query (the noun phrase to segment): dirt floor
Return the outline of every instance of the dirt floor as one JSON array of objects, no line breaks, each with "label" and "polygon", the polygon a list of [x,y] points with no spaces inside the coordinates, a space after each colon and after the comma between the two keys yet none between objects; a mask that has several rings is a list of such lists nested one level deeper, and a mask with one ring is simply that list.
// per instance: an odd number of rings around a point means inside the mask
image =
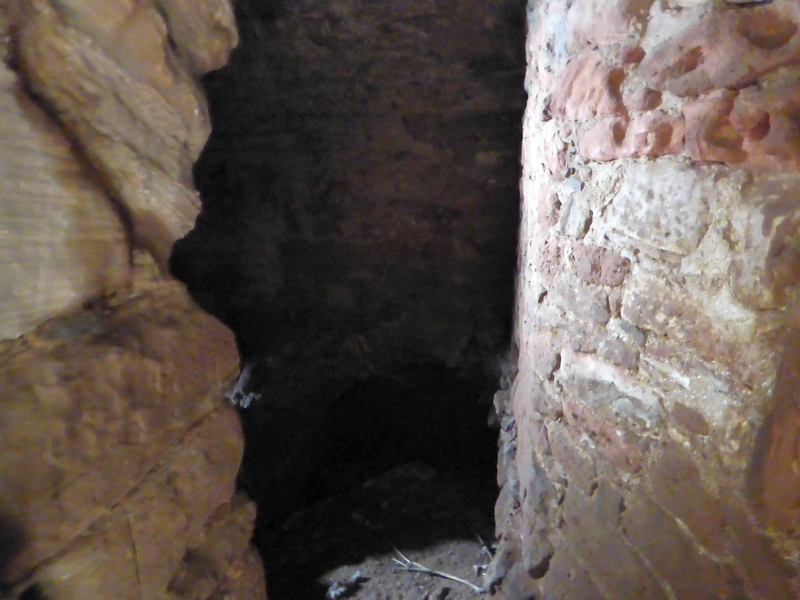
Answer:
[{"label": "dirt floor", "polygon": [[483,584],[483,568],[489,562],[493,528],[493,506],[497,490],[483,476],[473,472],[438,471],[426,464],[417,462],[398,466],[349,489],[336,494],[290,516],[282,525],[262,533],[258,541],[264,555],[270,600],[332,600],[349,598],[367,600],[473,600],[487,596],[469,585],[424,572],[414,572],[411,564],[402,565],[403,557],[431,569],[461,578],[479,589]]},{"label": "dirt floor", "polygon": [[482,567],[489,562],[496,496],[497,432],[486,423],[494,384],[478,371],[458,371],[424,365],[405,367],[387,376],[359,378],[339,383],[337,365],[299,363],[280,369],[273,367],[257,388],[260,399],[242,413],[247,442],[240,484],[258,502],[259,514],[254,541],[264,557],[270,600],[332,600],[348,598],[377,600],[472,599],[484,597],[468,584],[403,568],[401,554],[425,567],[462,578],[477,587],[483,586]]}]

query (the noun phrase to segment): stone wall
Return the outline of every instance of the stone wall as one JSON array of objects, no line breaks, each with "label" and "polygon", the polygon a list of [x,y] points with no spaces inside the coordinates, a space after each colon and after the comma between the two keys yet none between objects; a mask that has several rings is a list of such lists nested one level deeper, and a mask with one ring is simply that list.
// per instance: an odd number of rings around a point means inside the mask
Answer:
[{"label": "stone wall", "polygon": [[234,487],[244,445],[237,413],[221,399],[237,372],[237,353],[232,333],[194,304],[182,285],[163,276],[172,243],[191,228],[199,206],[189,173],[210,131],[205,100],[196,79],[202,72],[222,65],[237,36],[228,2],[115,2],[112,7],[82,2],[0,2],[0,195],[0,448],[0,596],[7,598],[86,599],[266,598],[260,557],[249,544],[256,507]]},{"label": "stone wall", "polygon": [[195,170],[205,209],[196,229],[178,245],[171,266],[200,302],[239,333],[244,355],[343,354],[363,363],[391,353],[431,357],[454,366],[504,346],[509,333],[518,202],[520,123],[524,103],[523,80],[524,3],[519,0],[408,0],[384,2],[244,0],[237,5],[242,40],[227,66],[205,78],[215,130]]},{"label": "stone wall", "polygon": [[798,288],[799,160],[800,7],[795,1],[749,2],[689,0],[552,0],[529,3],[527,106],[523,145],[523,201],[515,327],[518,372],[512,386],[495,397],[504,422],[500,459],[502,492],[496,508],[501,547],[489,579],[501,580],[507,598],[785,599],[798,597],[798,471]]}]

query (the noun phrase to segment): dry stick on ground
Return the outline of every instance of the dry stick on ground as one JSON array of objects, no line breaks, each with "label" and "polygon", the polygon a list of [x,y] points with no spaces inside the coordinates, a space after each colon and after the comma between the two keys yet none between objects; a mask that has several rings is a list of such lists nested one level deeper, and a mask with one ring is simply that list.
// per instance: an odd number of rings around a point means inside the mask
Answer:
[{"label": "dry stick on ground", "polygon": [[413,572],[425,573],[443,578],[469,586],[475,593],[486,593],[485,589],[457,576],[451,575],[444,572],[428,568],[421,564],[411,560],[396,548],[395,551],[402,559],[392,558],[392,560],[399,565],[402,570]]}]

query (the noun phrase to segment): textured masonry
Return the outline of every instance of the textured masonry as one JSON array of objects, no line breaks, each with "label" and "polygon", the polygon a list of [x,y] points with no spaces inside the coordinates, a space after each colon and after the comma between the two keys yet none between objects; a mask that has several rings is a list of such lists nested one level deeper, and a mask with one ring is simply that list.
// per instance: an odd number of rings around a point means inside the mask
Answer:
[{"label": "textured masonry", "polygon": [[495,397],[504,424],[500,454],[501,495],[496,510],[502,547],[490,576],[509,598],[706,599],[782,599],[800,597],[798,577],[800,474],[797,470],[800,424],[797,396],[800,385],[800,234],[800,129],[800,5],[795,1],[746,2],[618,0],[529,3],[527,104],[523,146],[523,200],[515,326],[518,372],[512,386]]}]

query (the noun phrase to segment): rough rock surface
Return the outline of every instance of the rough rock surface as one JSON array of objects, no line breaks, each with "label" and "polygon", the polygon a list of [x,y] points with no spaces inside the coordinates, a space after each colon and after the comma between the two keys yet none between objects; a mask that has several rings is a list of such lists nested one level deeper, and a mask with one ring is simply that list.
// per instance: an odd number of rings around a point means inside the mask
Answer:
[{"label": "rough rock surface", "polygon": [[[228,2],[128,2],[105,6],[76,2],[11,2],[0,3],[0,103],[1,171],[0,242],[4,260],[0,270],[0,519],[0,597],[81,599],[89,598],[150,599],[265,598],[264,571],[249,542],[255,517],[254,504],[233,491],[244,443],[237,413],[221,398],[236,374],[237,354],[232,333],[196,305],[181,284],[162,277],[171,243],[190,227],[198,206],[188,172],[208,133],[205,102],[196,79],[204,70],[221,66],[236,38]],[[145,246],[153,256],[131,246]]]},{"label": "rough rock surface", "polygon": [[[3,581],[22,589],[34,583],[59,598],[96,597],[113,591],[116,598],[155,598],[165,594],[172,578],[181,582],[175,597],[209,598],[235,560],[244,555],[254,517],[253,507],[239,499],[230,510],[224,509],[232,495],[243,442],[236,411],[219,400],[235,374],[236,349],[229,331],[194,305],[179,283],[162,284],[108,312],[86,313],[46,322],[30,335],[3,345],[0,378],[2,410],[0,429],[4,450],[0,459],[1,513],[4,523],[25,533],[17,552],[4,567]],[[182,589],[203,588],[191,574],[192,567],[205,579],[206,595],[182,595]],[[236,535],[225,535],[229,526]],[[232,549],[221,552],[226,542]]]},{"label": "rough rock surface", "polygon": [[22,79],[4,63],[0,63],[0,167],[0,254],[3,258],[0,264],[0,339],[18,337],[43,320],[67,311],[79,309],[82,303],[114,292],[127,284],[129,273],[129,245],[122,219],[102,188],[92,177],[57,125],[26,93]]},{"label": "rough rock surface", "polygon": [[284,353],[346,354],[366,363],[391,352],[423,355],[454,366],[503,347],[508,337],[518,208],[519,148],[523,93],[524,8],[519,0],[409,0],[382,2],[304,0],[293,3],[248,0],[237,3],[242,41],[227,67],[205,78],[215,130],[195,172],[205,207],[196,230],[176,246],[172,268],[203,305],[238,331],[246,355],[278,356]]},{"label": "rough rock surface", "polygon": [[[502,428],[499,481],[502,487],[496,510],[501,547],[489,578],[509,598],[686,599],[690,598],[779,599],[800,597],[797,447],[798,331],[798,226],[797,65],[800,60],[800,17],[796,1],[779,0],[763,3],[686,1],[593,3],[529,2],[528,98],[523,137],[523,200],[515,331],[517,375],[512,388],[495,396]],[[575,68],[591,56],[593,69]],[[596,35],[585,23],[601,23]]]},{"label": "rough rock surface", "polygon": [[129,220],[135,242],[150,252],[164,271],[173,242],[191,229],[200,206],[189,170],[205,144],[210,128],[205,100],[196,78],[206,70],[222,67],[237,39],[232,10],[227,0],[217,0],[191,5],[176,1],[142,2],[128,0],[98,7],[84,2],[38,0],[34,2],[10,0],[7,12],[15,47],[15,56],[31,88],[55,114],[121,206]]}]

